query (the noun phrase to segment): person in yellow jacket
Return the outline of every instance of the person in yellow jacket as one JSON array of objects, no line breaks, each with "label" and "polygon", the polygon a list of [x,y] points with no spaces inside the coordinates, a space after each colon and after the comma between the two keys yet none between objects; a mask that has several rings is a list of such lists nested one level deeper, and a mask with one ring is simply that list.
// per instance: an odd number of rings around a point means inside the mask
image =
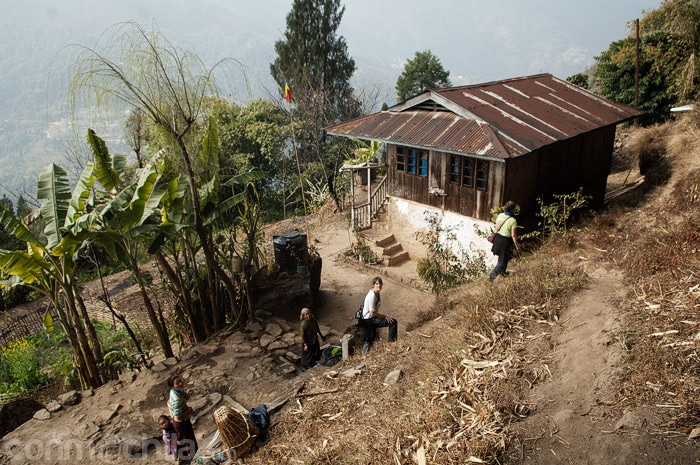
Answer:
[{"label": "person in yellow jacket", "polygon": [[513,249],[520,251],[520,248],[517,237],[517,223],[514,212],[516,205],[515,201],[508,201],[504,207],[504,211],[498,215],[495,222],[497,230],[492,245],[492,253],[498,257],[498,262],[489,275],[489,278],[492,282],[498,275],[507,276],[507,269],[508,263],[513,255]]}]

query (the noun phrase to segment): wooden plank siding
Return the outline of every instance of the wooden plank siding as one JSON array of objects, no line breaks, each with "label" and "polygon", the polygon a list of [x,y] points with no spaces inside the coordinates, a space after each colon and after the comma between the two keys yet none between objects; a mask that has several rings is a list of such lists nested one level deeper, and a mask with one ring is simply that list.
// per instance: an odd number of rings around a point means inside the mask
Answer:
[{"label": "wooden plank siding", "polygon": [[[548,145],[527,154],[504,160],[488,160],[488,186],[486,190],[462,186],[451,181],[451,160],[452,154],[434,150],[429,151],[427,177],[397,170],[396,145],[387,144],[389,183],[389,195],[435,207],[485,221],[492,221],[491,209],[512,200],[519,204],[522,214],[532,216],[539,210],[537,197],[551,203],[553,195],[573,193],[582,187],[584,194],[593,196],[592,207],[597,209],[603,205],[606,184],[612,158],[611,149],[614,141],[615,127],[611,126]],[[445,195],[430,194],[430,188],[442,189]],[[475,159],[466,155],[456,155],[468,159]]]},{"label": "wooden plank siding", "polygon": [[[471,187],[465,187],[450,181],[450,166],[451,154],[433,150],[429,151],[429,158],[428,162],[429,170],[427,176],[414,175],[397,170],[396,145],[388,144],[387,149],[389,164],[389,195],[439,208],[471,217],[488,221],[492,220],[490,210],[492,205],[499,205],[503,203],[503,188],[505,177],[505,163],[497,161],[488,161],[488,188],[484,190]],[[438,195],[430,194],[430,188],[437,188],[443,190],[445,195]]]}]

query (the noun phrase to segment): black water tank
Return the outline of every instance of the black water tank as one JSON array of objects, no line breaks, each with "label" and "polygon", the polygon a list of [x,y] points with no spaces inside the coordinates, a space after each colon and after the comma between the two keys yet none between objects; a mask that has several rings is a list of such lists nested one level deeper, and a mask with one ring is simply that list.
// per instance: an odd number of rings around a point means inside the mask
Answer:
[{"label": "black water tank", "polygon": [[289,274],[296,274],[298,262],[301,262],[306,265],[308,261],[307,235],[296,230],[290,230],[273,236],[275,263],[279,265],[281,271],[285,271]]}]

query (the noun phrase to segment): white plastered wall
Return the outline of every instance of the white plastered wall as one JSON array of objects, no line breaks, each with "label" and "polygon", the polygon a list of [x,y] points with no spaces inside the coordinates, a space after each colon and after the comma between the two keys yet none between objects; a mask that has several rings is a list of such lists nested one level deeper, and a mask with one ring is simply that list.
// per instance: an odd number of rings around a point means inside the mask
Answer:
[{"label": "white plastered wall", "polygon": [[404,248],[414,260],[426,256],[426,248],[415,237],[414,232],[419,231],[427,231],[428,227],[425,211],[442,214],[442,229],[452,229],[461,248],[472,254],[483,253],[488,268],[495,266],[497,259],[491,252],[491,245],[484,236],[479,236],[476,230],[487,231],[493,227],[493,223],[476,219],[422,204],[395,197],[390,197],[387,209],[387,216],[389,229],[400,242]]}]

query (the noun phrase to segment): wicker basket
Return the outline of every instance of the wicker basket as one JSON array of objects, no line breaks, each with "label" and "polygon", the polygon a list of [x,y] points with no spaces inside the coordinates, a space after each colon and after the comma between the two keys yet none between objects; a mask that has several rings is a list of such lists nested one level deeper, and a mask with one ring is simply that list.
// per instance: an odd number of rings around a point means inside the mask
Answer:
[{"label": "wicker basket", "polygon": [[259,435],[259,431],[256,425],[252,422],[248,416],[226,406],[222,406],[214,412],[214,419],[221,437],[226,454],[230,460],[235,460],[240,457],[251,448]]}]

